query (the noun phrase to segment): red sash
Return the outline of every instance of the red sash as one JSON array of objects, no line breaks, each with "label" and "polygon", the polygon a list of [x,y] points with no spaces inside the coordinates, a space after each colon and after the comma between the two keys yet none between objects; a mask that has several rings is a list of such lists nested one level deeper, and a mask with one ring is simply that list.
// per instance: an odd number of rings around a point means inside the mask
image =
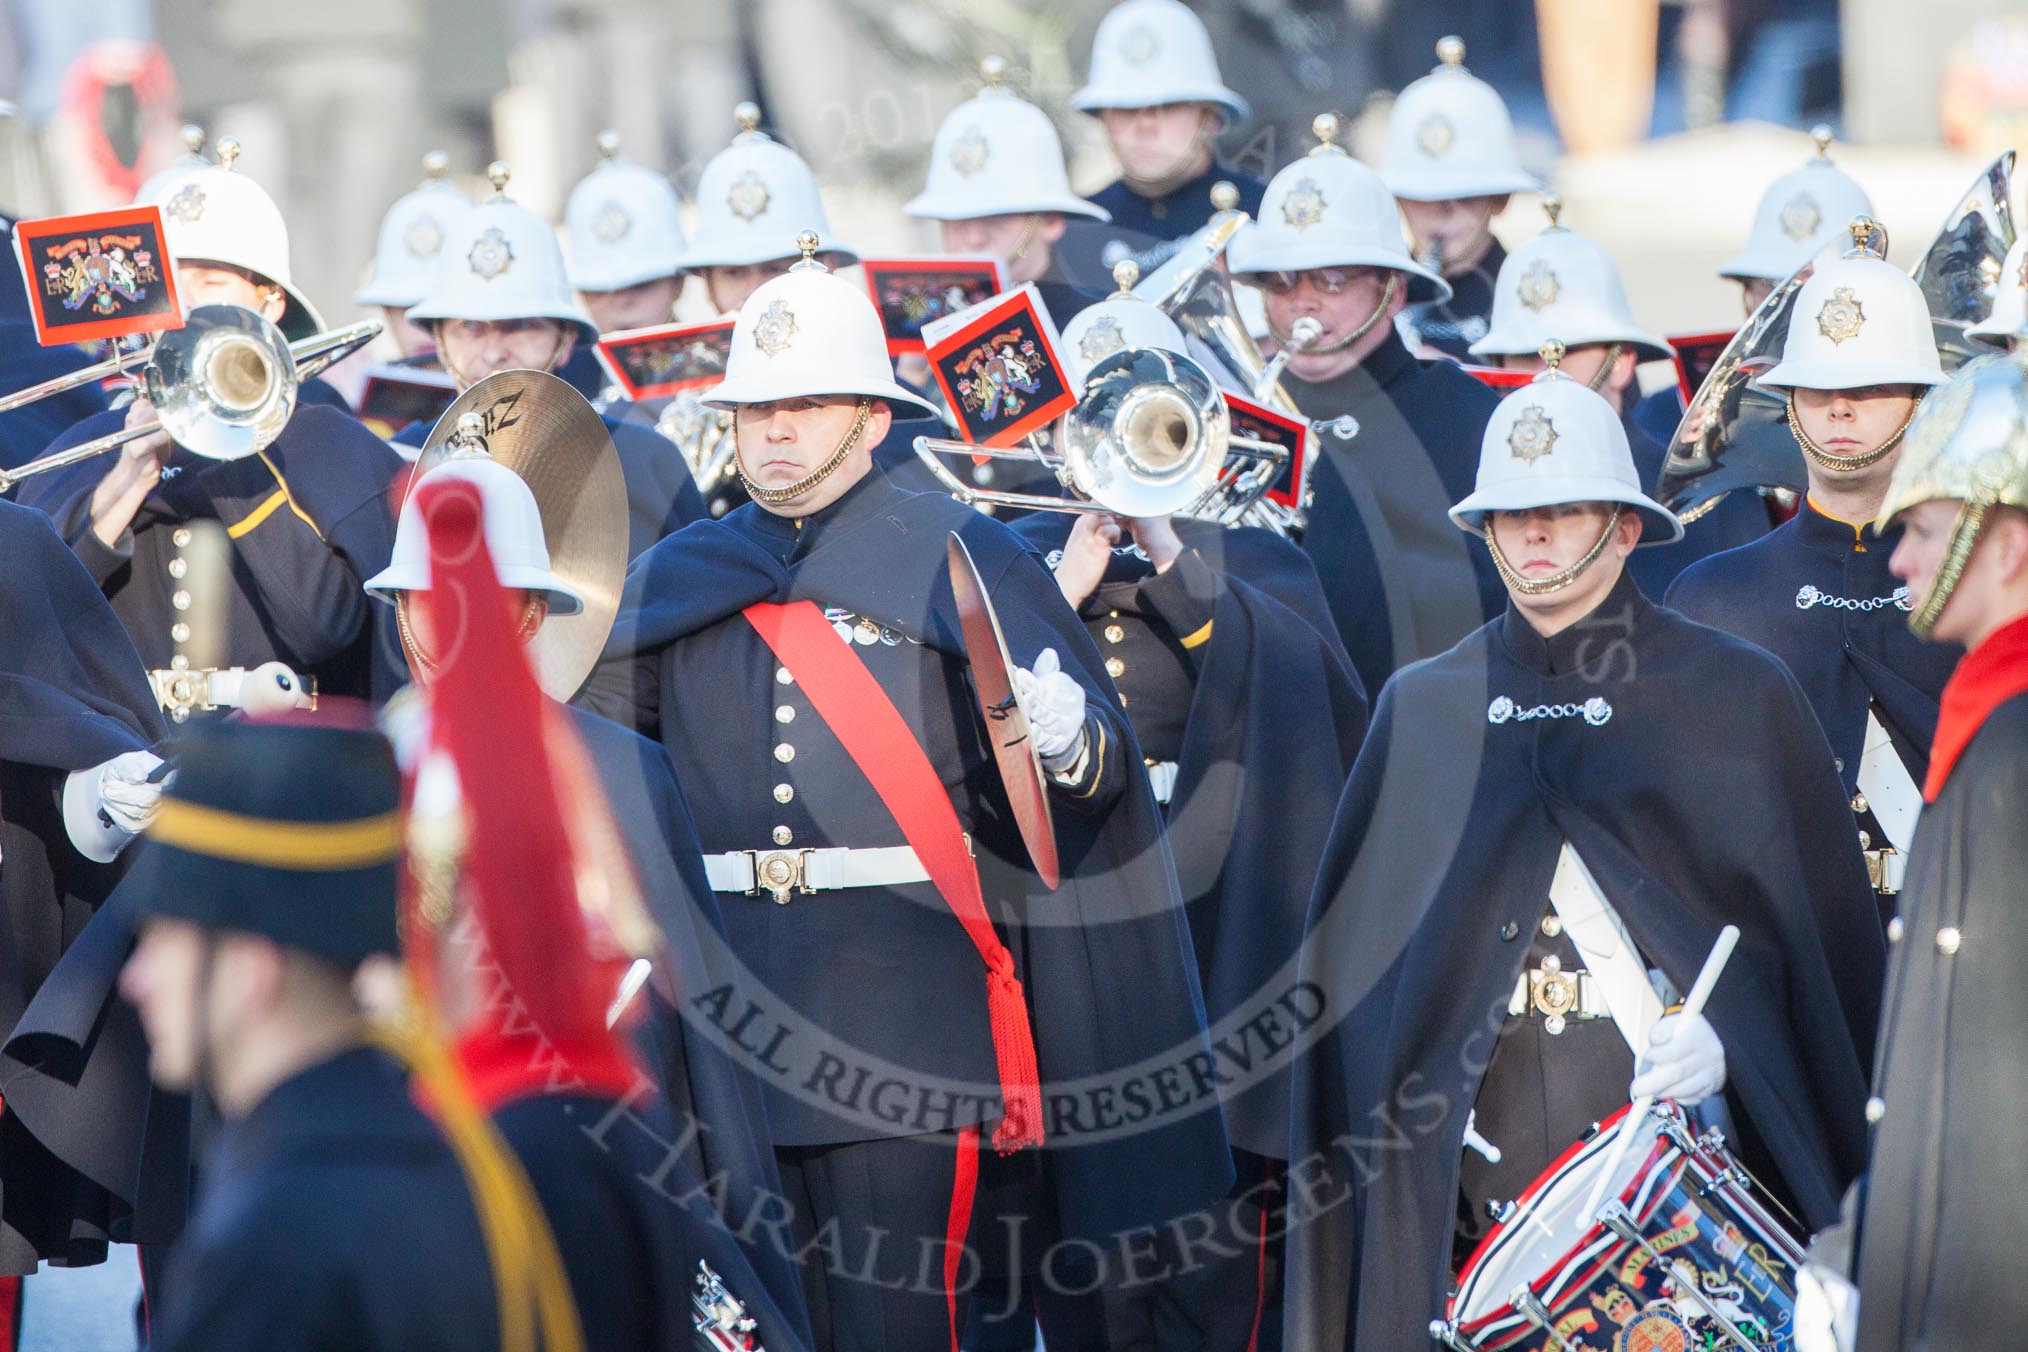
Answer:
[{"label": "red sash", "polygon": [[890,698],[812,601],[786,604],[756,603],[742,613],[802,689],[901,828],[937,890],[973,942],[985,964],[989,1018],[1005,1112],[992,1141],[1002,1154],[1043,1143],[1039,1076],[1028,1012],[1011,953],[1000,941],[985,907],[977,868],[946,790],[930,761]]}]

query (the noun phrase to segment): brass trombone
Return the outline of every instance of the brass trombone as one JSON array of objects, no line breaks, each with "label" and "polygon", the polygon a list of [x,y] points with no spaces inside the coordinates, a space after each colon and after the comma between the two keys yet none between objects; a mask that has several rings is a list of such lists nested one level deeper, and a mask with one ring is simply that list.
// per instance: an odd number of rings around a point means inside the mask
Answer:
[{"label": "brass trombone", "polygon": [[0,472],[0,493],[27,478],[75,464],[159,431],[199,456],[226,461],[255,454],[273,442],[293,414],[298,386],[372,340],[384,326],[378,321],[365,321],[289,343],[271,322],[243,306],[215,305],[192,309],[181,328],[167,332],[143,353],[114,358],[0,398],[0,414],[117,373],[145,358],[140,374],[145,393],[158,412],[154,421],[103,436]]},{"label": "brass trombone", "polygon": [[[1104,512],[1132,518],[1182,514],[1238,476],[1258,476],[1264,488],[1287,462],[1288,451],[1273,443],[1232,435],[1225,399],[1209,373],[1192,358],[1155,348],[1129,348],[1110,354],[1090,371],[1081,401],[1059,421],[1053,446],[1034,436],[1016,446],[997,448],[938,438],[917,437],[913,447],[931,472],[952,495],[965,503],[1073,513]],[[1068,498],[977,488],[955,476],[939,457],[959,453],[1028,460],[1049,467],[1074,496]],[[1233,449],[1244,452],[1247,464],[1231,466]]]}]

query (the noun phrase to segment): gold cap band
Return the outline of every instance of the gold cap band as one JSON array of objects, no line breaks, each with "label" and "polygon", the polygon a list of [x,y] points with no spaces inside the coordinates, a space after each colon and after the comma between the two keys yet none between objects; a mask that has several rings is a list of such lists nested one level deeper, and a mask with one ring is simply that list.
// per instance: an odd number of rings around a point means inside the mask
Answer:
[{"label": "gold cap band", "polygon": [[255,817],[166,797],[147,831],[148,839],[193,853],[245,865],[308,872],[345,871],[391,862],[399,855],[403,843],[399,812],[339,822],[304,822]]}]

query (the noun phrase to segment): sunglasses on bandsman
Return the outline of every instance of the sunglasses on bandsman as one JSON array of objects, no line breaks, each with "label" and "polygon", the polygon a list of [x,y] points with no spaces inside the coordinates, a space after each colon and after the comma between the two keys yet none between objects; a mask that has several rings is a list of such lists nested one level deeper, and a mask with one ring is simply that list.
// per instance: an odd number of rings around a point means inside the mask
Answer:
[{"label": "sunglasses on bandsman", "polygon": [[1313,289],[1325,295],[1338,295],[1360,280],[1377,276],[1381,269],[1362,266],[1320,268],[1302,271],[1277,271],[1253,274],[1241,280],[1248,281],[1266,293],[1279,296],[1291,293],[1306,279]]}]

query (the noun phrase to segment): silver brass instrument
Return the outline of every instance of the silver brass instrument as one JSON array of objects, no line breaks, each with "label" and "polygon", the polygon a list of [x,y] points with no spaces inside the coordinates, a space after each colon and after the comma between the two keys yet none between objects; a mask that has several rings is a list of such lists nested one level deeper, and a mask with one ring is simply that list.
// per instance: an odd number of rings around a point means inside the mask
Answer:
[{"label": "silver brass instrument", "polygon": [[2016,153],[2009,149],[1996,158],[1964,193],[1910,272],[1921,290],[1931,316],[1943,369],[1947,374],[1988,349],[1965,336],[1965,328],[1991,316],[2006,254],[2017,238],[2011,211],[2011,177]]},{"label": "silver brass instrument", "polygon": [[[383,329],[380,321],[365,321],[288,344],[277,327],[251,310],[230,304],[192,309],[181,328],[167,332],[148,349],[141,381],[158,414],[154,421],[91,440],[0,473],[0,493],[10,490],[23,479],[78,463],[160,430],[179,445],[206,459],[231,460],[255,454],[271,444],[292,416],[300,384],[372,340]],[[0,399],[0,413],[123,370],[142,354],[102,362]]]},{"label": "silver brass instrument", "polygon": [[[1238,193],[1232,184],[1220,182],[1211,189],[1216,215],[1178,249],[1168,262],[1147,277],[1128,284],[1134,296],[1161,308],[1190,339],[1193,356],[1206,358],[1223,370],[1236,388],[1249,391],[1254,401],[1310,426],[1313,439],[1328,433],[1344,441],[1357,434],[1357,421],[1348,416],[1316,423],[1309,420],[1279,381],[1291,357],[1316,341],[1322,332],[1315,320],[1298,320],[1288,345],[1266,360],[1241,317],[1228,277],[1219,264],[1232,237],[1249,218],[1237,208]],[[1309,495],[1307,463],[1301,468],[1305,482],[1294,485],[1295,509],[1262,496],[1277,476],[1271,473],[1260,479],[1239,475],[1221,504],[1189,513],[1230,525],[1257,525],[1288,537],[1301,534]],[[1241,501],[1241,488],[1253,485],[1252,501]]]},{"label": "silver brass instrument", "polygon": [[655,430],[680,448],[701,494],[710,500],[715,490],[736,477],[736,443],[732,413],[706,406],[692,393],[686,391],[678,394],[665,405],[655,424]]},{"label": "silver brass instrument", "polygon": [[[1184,356],[1151,347],[1116,351],[1091,369],[1081,402],[1058,422],[1053,446],[1035,438],[1015,447],[997,448],[922,436],[913,442],[918,455],[942,485],[963,503],[1074,513],[1103,512],[1132,518],[1196,513],[1194,507],[1224,487],[1253,475],[1270,482],[1289,458],[1281,446],[1231,434],[1228,408],[1217,384],[1200,364]],[[939,457],[959,453],[1031,460],[1050,467],[1074,497],[1063,498],[978,488],[961,481]],[[1233,464],[1234,447],[1246,456]]]}]

